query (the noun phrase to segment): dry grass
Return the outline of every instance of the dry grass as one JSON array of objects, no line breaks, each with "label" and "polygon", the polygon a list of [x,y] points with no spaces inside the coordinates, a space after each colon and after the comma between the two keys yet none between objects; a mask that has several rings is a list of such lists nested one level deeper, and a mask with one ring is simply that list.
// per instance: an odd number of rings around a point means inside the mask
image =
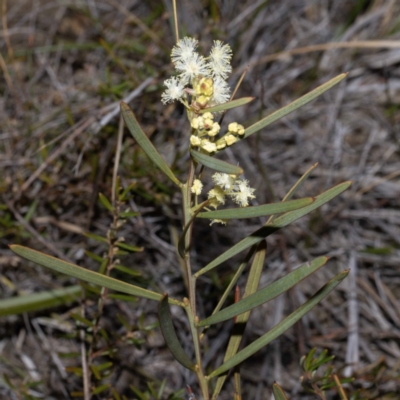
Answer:
[{"label": "dry grass", "polygon": [[[244,399],[268,399],[273,381],[281,383],[291,399],[307,399],[300,386],[298,360],[310,347],[328,348],[337,358],[338,365],[348,364],[345,374],[359,373],[358,386],[374,387],[379,399],[389,392],[400,393],[400,350],[400,177],[399,137],[400,115],[400,7],[396,1],[236,1],[194,2],[186,0],[179,3],[179,16],[182,33],[198,37],[206,50],[214,38],[228,41],[234,50],[232,85],[236,83],[245,67],[251,65],[236,97],[252,95],[258,99],[248,106],[228,113],[225,122],[236,120],[248,125],[258,117],[286,104],[343,71],[350,71],[347,80],[310,104],[226,152],[227,159],[243,166],[260,203],[279,200],[305,170],[318,161],[318,167],[304,186],[301,195],[312,195],[346,179],[355,181],[350,190],[309,217],[301,220],[269,239],[267,263],[262,285],[281,276],[291,267],[324,253],[331,257],[328,266],[288,294],[252,312],[247,338],[259,336],[288,313],[337,271],[352,267],[348,280],[299,324],[243,366]],[[6,245],[18,242],[92,269],[99,265],[85,255],[85,250],[102,255],[106,248],[83,234],[88,231],[104,236],[110,225],[110,217],[98,201],[99,192],[110,195],[118,128],[118,101],[128,101],[148,135],[176,171],[185,171],[187,138],[185,117],[175,105],[163,106],[160,101],[163,80],[170,75],[169,50],[174,42],[170,2],[126,0],[91,0],[85,1],[23,0],[3,2],[0,66],[2,73],[0,107],[1,222],[0,291],[2,298],[61,287],[73,281],[16,258]],[[43,381],[30,392],[50,398],[69,398],[69,392],[82,390],[81,379],[64,370],[63,366],[80,366],[80,345],[70,312],[80,313],[78,305],[2,319],[0,327],[0,373],[6,373],[17,389],[11,391],[0,377],[0,398],[16,399],[30,381]],[[184,292],[173,241],[180,211],[176,192],[137,149],[131,137],[126,133],[123,139],[119,172],[123,186],[135,183],[130,206],[141,213],[119,232],[132,244],[144,247],[145,251],[123,257],[122,262],[140,271],[139,282],[180,297]],[[108,380],[122,394],[131,383],[141,388],[147,379],[168,379],[167,391],[177,390],[194,381],[170,357],[157,330],[144,329],[156,320],[154,303],[140,301],[134,304],[108,299],[101,324],[115,339],[114,371]],[[209,229],[206,222],[198,225],[194,258],[198,268],[259,225],[259,221]],[[206,313],[217,300],[212,282],[222,289],[233,272],[230,264],[198,282],[205,299],[201,312]],[[205,361],[211,365],[220,362],[228,331],[214,332],[214,342]],[[125,341],[126,331],[117,314],[133,325],[134,338],[144,340],[140,348]],[[96,302],[91,297],[83,301],[88,318],[95,314]],[[176,322],[185,333],[185,319],[177,313]],[[221,398],[231,399],[229,386]],[[77,354],[69,359],[60,358],[60,354]]]}]

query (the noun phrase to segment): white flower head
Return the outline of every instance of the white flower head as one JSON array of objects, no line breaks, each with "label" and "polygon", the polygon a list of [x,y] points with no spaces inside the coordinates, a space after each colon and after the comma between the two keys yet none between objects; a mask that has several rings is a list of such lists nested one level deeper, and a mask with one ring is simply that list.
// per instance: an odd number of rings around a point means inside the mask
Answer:
[{"label": "white flower head", "polygon": [[226,103],[230,98],[230,90],[229,86],[225,80],[217,76],[217,77],[214,78],[214,90],[212,99],[212,103],[216,105]]},{"label": "white flower head", "polygon": [[203,186],[202,182],[198,179],[195,179],[191,188],[191,192],[197,195],[200,195],[202,190]]},{"label": "white flower head", "polygon": [[184,94],[184,84],[177,77],[173,77],[164,81],[164,84],[167,88],[163,93],[161,97],[164,104],[166,104],[175,100],[179,100]]},{"label": "white flower head", "polygon": [[211,50],[209,59],[210,59],[209,63],[211,72],[213,76],[218,77],[222,77],[220,78],[226,79],[231,72],[232,72],[232,68],[230,62],[232,55],[232,50],[228,44],[223,45],[223,42],[217,40],[214,41],[214,45]]},{"label": "white flower head", "polygon": [[210,72],[209,67],[204,57],[203,57],[196,53],[193,53],[191,57],[177,61],[175,66],[176,70],[180,72],[180,78],[182,82],[186,84],[191,83],[194,78],[200,76],[209,76]]},{"label": "white flower head", "polygon": [[229,190],[233,189],[235,183],[236,177],[235,175],[231,175],[223,173],[214,173],[212,177],[213,182],[217,185],[225,189],[225,190]]},{"label": "white flower head", "polygon": [[198,42],[195,38],[186,37],[182,39],[178,41],[178,42],[173,48],[171,52],[171,60],[175,63],[179,61],[183,61],[187,60],[192,57],[193,53],[194,54],[198,44]]},{"label": "white flower head", "polygon": [[256,190],[248,186],[248,181],[246,180],[237,180],[234,187],[236,190],[236,192],[231,194],[233,200],[242,207],[247,207],[249,203],[248,202],[249,199],[255,198],[254,191]]}]

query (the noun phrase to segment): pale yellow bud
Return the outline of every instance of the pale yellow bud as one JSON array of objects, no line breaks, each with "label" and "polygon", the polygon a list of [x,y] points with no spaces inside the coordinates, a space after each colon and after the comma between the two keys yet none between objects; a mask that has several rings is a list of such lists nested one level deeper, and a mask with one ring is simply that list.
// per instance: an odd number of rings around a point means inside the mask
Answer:
[{"label": "pale yellow bud", "polygon": [[237,133],[238,131],[238,124],[237,122],[233,122],[228,125],[228,131],[232,133]]},{"label": "pale yellow bud", "polygon": [[202,115],[204,119],[209,119],[213,120],[214,119],[214,115],[212,113],[208,112],[207,112]]},{"label": "pale yellow bud", "polygon": [[216,142],[215,143],[218,151],[219,150],[220,150],[226,147],[226,142],[224,137],[220,139]]},{"label": "pale yellow bud", "polygon": [[192,128],[197,130],[198,129],[203,129],[204,125],[204,120],[202,116],[198,116],[200,117],[193,118],[191,121],[191,126]]},{"label": "pale yellow bud", "polygon": [[238,125],[238,129],[237,133],[240,135],[243,135],[245,132],[245,130],[243,126],[239,124]]},{"label": "pale yellow bud", "polygon": [[224,136],[227,145],[230,146],[236,142],[237,140],[237,138],[233,135],[227,134],[229,135],[225,135],[225,138]]},{"label": "pale yellow bud", "polygon": [[216,144],[209,141],[205,139],[204,141],[203,139],[201,145],[202,149],[203,149],[209,153],[211,153],[217,151],[217,149]]},{"label": "pale yellow bud", "polygon": [[197,96],[196,102],[198,105],[199,106],[202,108],[206,107],[207,104],[211,97],[210,96],[206,96],[202,95],[198,97]]},{"label": "pale yellow bud", "polygon": [[191,145],[194,146],[200,146],[202,141],[201,140],[200,138],[194,135],[191,135],[190,140]]},{"label": "pale yellow bud", "polygon": [[208,118],[206,119],[203,115],[204,121],[204,128],[207,129],[211,129],[213,125],[213,120]]},{"label": "pale yellow bud", "polygon": [[216,122],[215,122],[212,124],[212,128],[207,132],[209,136],[213,137],[217,135],[219,133],[220,129],[220,125]]},{"label": "pale yellow bud", "polygon": [[205,96],[210,97],[213,95],[214,89],[213,85],[214,87],[213,79],[211,78],[207,78],[203,77],[195,84],[194,89],[197,96]]}]

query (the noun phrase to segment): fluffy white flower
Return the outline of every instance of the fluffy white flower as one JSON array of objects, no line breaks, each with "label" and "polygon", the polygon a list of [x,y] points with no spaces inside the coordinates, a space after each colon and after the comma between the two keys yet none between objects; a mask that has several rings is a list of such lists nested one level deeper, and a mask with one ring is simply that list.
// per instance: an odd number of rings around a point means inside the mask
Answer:
[{"label": "fluffy white flower", "polygon": [[177,61],[175,66],[176,70],[180,72],[180,79],[185,83],[191,83],[194,78],[200,75],[205,76],[209,76],[210,73],[208,65],[203,57],[196,53],[193,53],[191,57]]},{"label": "fluffy white flower", "polygon": [[235,183],[235,188],[237,192],[231,194],[233,200],[242,207],[245,207],[249,205],[248,200],[254,198],[255,198],[254,191],[256,190],[248,186],[248,181],[246,180],[237,180]]},{"label": "fluffy white flower", "polygon": [[233,188],[234,186],[236,177],[233,175],[231,175],[223,173],[214,173],[212,177],[213,182],[217,185],[225,189],[225,190],[229,190]]},{"label": "fluffy white flower", "polygon": [[186,37],[182,39],[178,41],[178,42],[173,48],[171,52],[171,56],[172,62],[184,61],[187,60],[192,57],[197,47],[198,43],[196,39],[188,37]]},{"label": "fluffy white flower", "polygon": [[164,104],[166,104],[175,100],[179,100],[184,94],[184,85],[178,78],[174,77],[171,78],[164,81],[164,84],[167,88],[164,92],[161,97]]},{"label": "fluffy white flower", "polygon": [[217,77],[214,78],[214,90],[213,94],[212,101],[215,105],[220,104],[222,104],[230,100],[230,89],[226,81],[221,78],[217,76]]},{"label": "fluffy white flower", "polygon": [[191,192],[197,194],[195,195],[200,195],[202,190],[203,186],[202,182],[198,179],[195,179],[191,188]]},{"label": "fluffy white flower", "polygon": [[213,76],[218,77],[224,78],[225,80],[232,71],[232,66],[231,68],[230,62],[232,55],[232,50],[228,44],[223,45],[223,42],[218,40],[214,41],[214,45],[211,50],[209,59],[210,59],[209,63],[211,72]]}]

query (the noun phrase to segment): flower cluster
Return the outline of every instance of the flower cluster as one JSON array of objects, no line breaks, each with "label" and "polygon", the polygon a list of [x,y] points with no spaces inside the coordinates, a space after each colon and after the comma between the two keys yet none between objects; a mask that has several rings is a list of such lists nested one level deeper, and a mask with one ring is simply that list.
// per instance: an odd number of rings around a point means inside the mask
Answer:
[{"label": "flower cluster", "polygon": [[[218,138],[221,128],[218,122],[214,121],[214,115],[205,109],[228,102],[230,98],[230,89],[226,81],[232,70],[230,63],[232,56],[231,46],[220,41],[215,41],[208,57],[204,57],[197,52],[198,42],[195,38],[184,37],[172,49],[171,56],[177,75],[168,79],[164,83],[166,89],[162,95],[162,102],[166,104],[178,100],[186,107],[191,128],[190,145],[200,151],[211,155],[235,143],[244,137],[245,131],[244,127],[236,122],[230,123],[226,132]],[[230,175],[223,173],[215,173],[212,177],[215,186],[208,192],[209,206],[215,208],[225,204],[226,198],[230,198],[241,207],[248,207],[250,199],[255,198],[254,193],[255,189],[250,188],[247,180],[240,179],[235,175]],[[197,196],[201,194],[204,184],[198,179],[194,179],[190,191]],[[226,221],[214,219],[212,222],[226,223]]]},{"label": "flower cluster", "polygon": [[[208,193],[209,206],[217,209],[220,205],[224,205],[227,197],[232,199],[234,202],[242,207],[247,207],[249,204],[249,200],[255,198],[254,194],[255,189],[251,188],[247,180],[238,179],[236,175],[231,175],[223,173],[213,173],[212,179],[215,185]],[[191,191],[197,195],[200,195],[203,187],[203,185],[199,179],[195,179],[192,186]],[[226,221],[222,220],[213,220],[212,223],[218,222],[226,224]]]},{"label": "flower cluster", "polygon": [[230,46],[219,41],[215,41],[210,53],[209,57],[205,58],[196,52],[198,41],[193,38],[186,37],[178,41],[178,42],[173,48],[171,54],[171,59],[175,66],[178,75],[166,80],[164,83],[167,88],[162,95],[162,100],[164,104],[177,100],[186,103],[187,95],[193,96],[192,107],[202,108],[227,102],[230,96],[230,88],[225,80],[231,72],[232,68],[230,64],[232,53]]}]

